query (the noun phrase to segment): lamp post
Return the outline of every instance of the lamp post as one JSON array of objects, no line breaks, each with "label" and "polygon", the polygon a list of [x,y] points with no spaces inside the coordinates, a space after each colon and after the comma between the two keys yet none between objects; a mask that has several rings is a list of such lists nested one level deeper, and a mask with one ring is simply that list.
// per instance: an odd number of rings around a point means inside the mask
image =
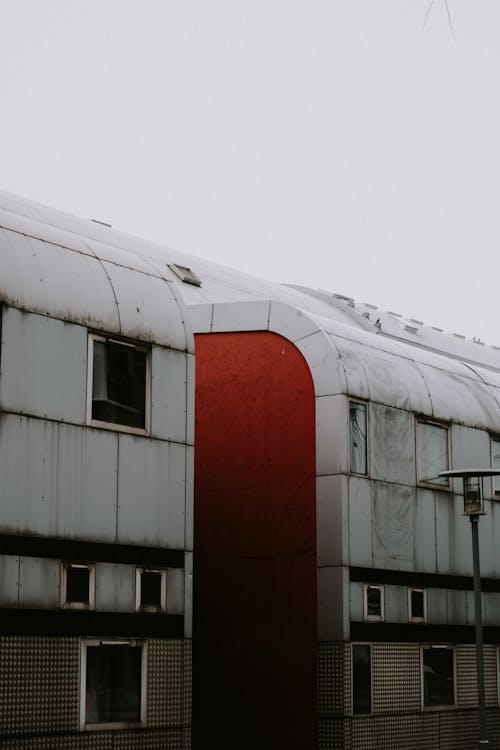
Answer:
[{"label": "lamp post", "polygon": [[463,482],[464,510],[464,515],[468,515],[471,525],[473,565],[475,620],[476,660],[479,719],[479,748],[489,747],[489,742],[486,737],[486,713],[484,679],[483,633],[482,622],[480,569],[479,554],[478,529],[479,516],[485,514],[483,492],[483,477],[500,476],[500,471],[492,469],[472,469],[449,470],[441,472],[439,476],[455,478],[462,478]]}]

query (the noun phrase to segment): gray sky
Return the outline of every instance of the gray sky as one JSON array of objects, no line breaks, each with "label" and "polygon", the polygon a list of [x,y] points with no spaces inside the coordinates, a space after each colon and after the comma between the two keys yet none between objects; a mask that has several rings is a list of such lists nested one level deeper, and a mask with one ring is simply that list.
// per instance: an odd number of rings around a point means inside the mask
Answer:
[{"label": "gray sky", "polygon": [[500,0],[448,0],[454,38],[441,0],[391,0],[61,0],[0,0],[0,188],[73,213],[108,221],[116,227],[266,278],[338,292],[488,342],[500,345]]}]

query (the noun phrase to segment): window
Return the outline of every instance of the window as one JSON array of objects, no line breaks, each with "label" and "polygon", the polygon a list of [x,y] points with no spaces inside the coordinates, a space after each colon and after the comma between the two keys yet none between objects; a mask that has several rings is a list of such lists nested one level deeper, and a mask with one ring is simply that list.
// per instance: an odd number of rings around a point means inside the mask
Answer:
[{"label": "window", "polygon": [[146,646],[136,641],[87,641],[82,643],[82,655],[81,716],[80,723],[81,729],[90,728],[103,728],[107,725],[122,725],[139,724],[144,719],[145,707],[145,670]]},{"label": "window", "polygon": [[374,585],[366,584],[364,588],[364,619],[367,621],[383,621],[384,617],[384,589],[383,585]]},{"label": "window", "polygon": [[349,409],[350,459],[350,471],[356,474],[367,475],[367,415],[366,404],[354,401],[349,401]]},{"label": "window", "polygon": [[417,421],[417,477],[420,484],[446,487],[450,486],[448,477],[439,477],[440,472],[448,470],[449,466],[449,431],[447,426],[427,421]]},{"label": "window", "polygon": [[166,610],[166,570],[148,569],[136,569],[136,611],[158,612]]},{"label": "window", "polygon": [[95,602],[95,566],[84,563],[80,563],[72,562],[70,563],[63,563],[61,567],[61,604],[64,608],[81,609],[93,609]]},{"label": "window", "polygon": [[425,589],[419,588],[408,588],[408,602],[409,622],[426,622],[427,618],[427,593]]},{"label": "window", "polygon": [[451,706],[455,704],[454,693],[454,649],[445,645],[422,646],[422,698],[424,707]]},{"label": "window", "polygon": [[353,714],[371,713],[371,648],[369,644],[352,644],[352,706]]},{"label": "window", "polygon": [[[491,442],[491,458],[492,468],[495,469],[500,470],[500,437],[492,437]],[[492,477],[493,491],[493,497],[500,497],[500,476]]]},{"label": "window", "polygon": [[134,432],[144,433],[149,430],[150,376],[150,350],[146,347],[91,334],[89,338],[89,360],[92,364],[92,370],[89,374],[88,392],[92,394],[88,407],[88,422],[117,429],[125,427]]}]

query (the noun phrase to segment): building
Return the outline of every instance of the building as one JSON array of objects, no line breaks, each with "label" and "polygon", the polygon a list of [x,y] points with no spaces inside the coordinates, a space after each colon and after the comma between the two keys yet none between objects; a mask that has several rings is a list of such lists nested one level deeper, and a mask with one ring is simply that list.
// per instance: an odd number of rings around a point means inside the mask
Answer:
[{"label": "building", "polygon": [[[476,744],[477,722],[471,555],[468,522],[462,515],[461,486],[438,476],[449,467],[500,465],[500,351],[334,294],[273,284],[6,196],[2,224],[13,222],[16,246],[6,252],[2,313],[0,476],[12,476],[2,488],[2,573],[0,577],[3,627],[1,654],[21,688],[8,692],[18,722],[0,730],[13,747],[52,747],[56,744],[21,745],[23,732],[66,732],[75,747],[182,747],[188,741],[191,524],[189,485],[194,490],[193,747],[310,750],[468,749]],[[88,651],[112,641],[136,642],[149,661],[143,714],[121,729],[87,719],[82,680],[88,679]],[[95,345],[128,344],[152,365],[151,428],[132,435],[92,414],[95,387],[86,385],[90,360],[99,381]],[[487,479],[486,518],[480,525],[489,741],[499,742],[500,553],[498,545],[500,483]],[[125,537],[103,538],[100,500],[86,525],[82,513],[96,496],[89,446],[68,461],[70,427],[87,446],[97,440],[118,442],[120,460],[112,471],[126,471],[112,517],[127,509]],[[166,570],[166,612],[135,611],[140,585],[103,577],[109,598],[133,588],[135,606],[120,615],[98,595],[101,562],[126,567],[134,576]],[[72,607],[62,594],[71,566],[96,589],[95,609]],[[28,686],[23,669],[29,649],[61,649],[41,665],[30,695],[37,695],[39,713],[22,708]],[[186,476],[182,492],[163,492],[164,454],[173,445]],[[72,700],[72,713],[53,712],[43,681],[50,668]],[[185,536],[168,537],[169,524],[154,523],[150,511],[183,496],[172,510]],[[23,559],[40,572],[26,578],[39,593],[23,599]],[[193,387],[196,393],[195,458],[193,467],[190,422]],[[102,545],[127,557],[97,560]],[[46,252],[58,258],[40,275],[39,265]],[[74,254],[80,266],[69,275],[61,270]],[[78,625],[70,633],[57,630],[71,616]],[[62,589],[48,600],[50,574]],[[191,330],[195,337],[196,378],[193,386]],[[38,465],[22,456],[31,440]],[[98,289],[94,267],[111,280]],[[94,464],[102,465],[105,451],[95,444]],[[169,611],[168,591],[176,591],[176,608]],[[165,425],[182,425],[184,430],[174,435]],[[20,634],[13,626],[20,621],[30,624]],[[169,584],[172,568],[180,577]]]},{"label": "building", "polygon": [[193,338],[185,325],[182,302],[176,297],[169,269],[140,258],[106,228],[92,222],[81,222],[4,195],[0,213],[1,302],[0,455],[0,746],[6,750],[90,748],[189,748],[190,743],[192,584]]}]

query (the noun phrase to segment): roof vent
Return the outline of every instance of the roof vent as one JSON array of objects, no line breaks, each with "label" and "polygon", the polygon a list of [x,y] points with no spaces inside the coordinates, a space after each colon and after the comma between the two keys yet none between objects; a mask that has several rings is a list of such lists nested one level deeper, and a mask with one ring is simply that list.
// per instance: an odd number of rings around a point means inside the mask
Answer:
[{"label": "roof vent", "polygon": [[404,330],[410,333],[415,334],[418,332],[418,328],[414,326],[408,324],[404,326]]},{"label": "roof vent", "polygon": [[111,228],[112,226],[111,224],[106,222],[95,219],[91,219],[91,221],[102,226],[104,226],[108,228]]},{"label": "roof vent", "polygon": [[354,303],[354,299],[350,297],[336,293],[335,292],[332,296],[336,299],[347,302],[348,303],[352,305]]},{"label": "roof vent", "polygon": [[201,287],[202,283],[201,279],[189,268],[175,263],[172,263],[167,265],[170,269],[182,282],[200,287]]}]

